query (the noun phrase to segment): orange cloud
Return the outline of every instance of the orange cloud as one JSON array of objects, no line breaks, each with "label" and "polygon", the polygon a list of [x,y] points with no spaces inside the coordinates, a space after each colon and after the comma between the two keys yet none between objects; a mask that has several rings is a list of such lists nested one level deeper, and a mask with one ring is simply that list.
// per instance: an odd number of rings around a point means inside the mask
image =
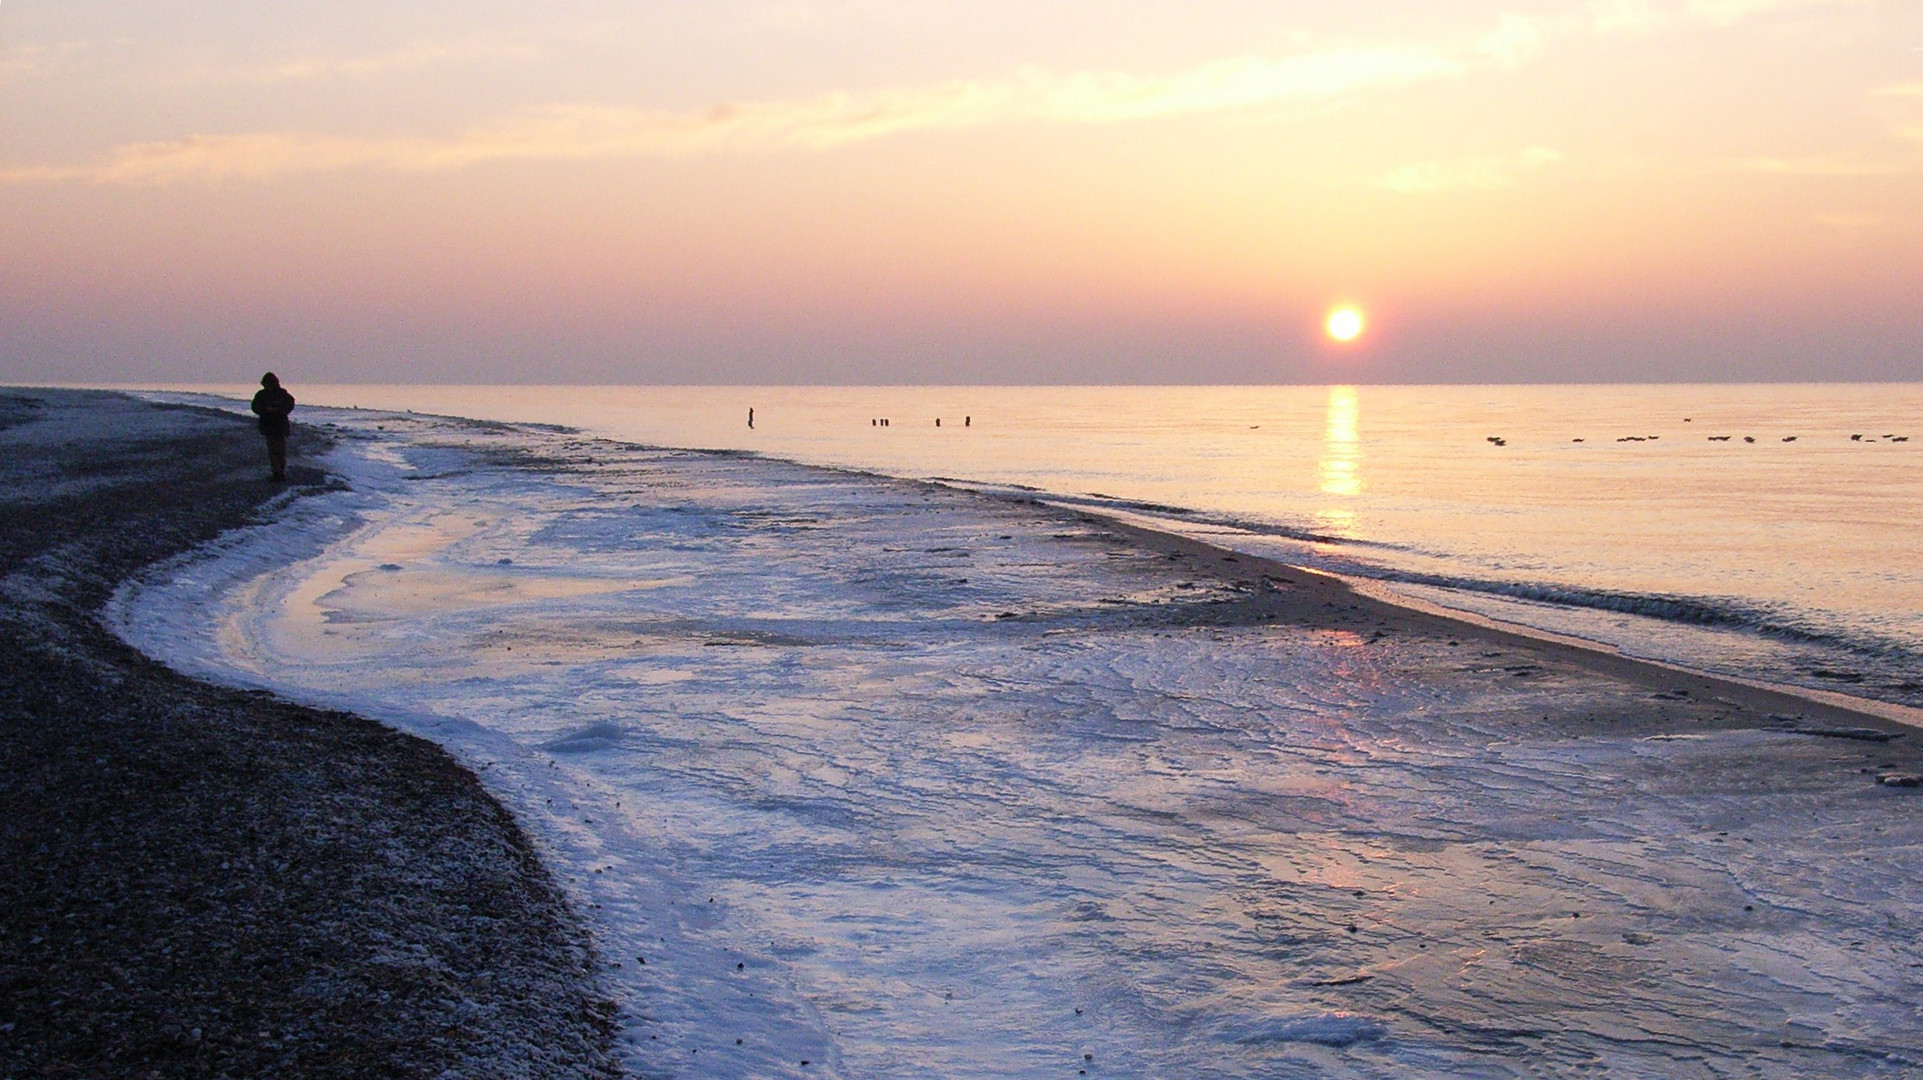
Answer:
[{"label": "orange cloud", "polygon": [[529,110],[448,138],[371,138],[290,133],[208,135],[122,146],[98,164],[60,167],[32,166],[0,170],[0,182],[21,183],[80,180],[104,184],[162,184],[187,179],[258,178],[361,167],[411,171],[455,169],[491,161],[604,159],[828,149],[912,131],[961,129],[1008,123],[1108,124],[1249,108],[1305,99],[1320,99],[1461,74],[1463,65],[1429,49],[1391,47],[1318,52],[1277,60],[1249,57],[1214,62],[1174,76],[1146,78],[1120,73],[1053,74],[1034,69],[1002,82],[963,81],[863,94],[833,93],[805,99],[726,104],[693,113],[572,104]]},{"label": "orange cloud", "polygon": [[1612,32],[1653,32],[1680,26],[1697,25],[1728,27],[1755,17],[1828,7],[1874,5],[1878,0],[1686,0],[1666,2],[1659,0],[1592,0],[1590,7],[1596,29]]}]

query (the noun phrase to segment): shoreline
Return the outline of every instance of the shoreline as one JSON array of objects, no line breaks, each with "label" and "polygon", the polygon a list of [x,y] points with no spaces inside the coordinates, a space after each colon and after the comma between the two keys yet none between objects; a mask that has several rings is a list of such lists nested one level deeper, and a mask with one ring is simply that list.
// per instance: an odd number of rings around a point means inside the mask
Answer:
[{"label": "shoreline", "polygon": [[[1360,1014],[1393,1017],[1401,1038],[1423,1025],[1446,1034],[1473,1030],[1473,1008],[1450,1017],[1454,984],[1435,981],[1442,969],[1426,966],[1502,941],[1518,958],[1536,956],[1541,949],[1578,947],[1628,971],[1639,965],[1716,961],[1731,946],[1729,935],[1789,933],[1791,944],[1808,952],[1836,929],[1857,922],[1831,905],[1852,895],[1847,889],[1814,897],[1824,903],[1808,908],[1794,889],[1747,877],[1747,865],[1722,861],[1723,851],[1690,856],[1681,870],[1646,850],[1681,831],[1718,845],[1731,827],[1749,828],[1742,806],[1768,804],[1786,787],[1799,798],[1812,795],[1832,803],[1840,819],[1863,814],[1853,822],[1857,833],[1868,834],[1892,818],[1888,799],[1908,796],[1876,789],[1884,776],[1916,772],[1917,749],[1910,742],[1888,743],[1898,730],[1848,709],[1818,710],[1803,700],[1385,603],[1357,593],[1341,580],[1172,534],[1109,519],[1096,512],[1050,504],[1046,500],[956,489],[933,481],[917,481],[765,458],[760,463],[740,460],[744,455],[685,453],[541,429],[541,439],[522,445],[518,437],[493,450],[478,445],[508,434],[504,429],[465,444],[429,436],[432,451],[476,452],[505,472],[577,474],[585,479],[611,470],[613,489],[633,493],[613,509],[607,538],[644,561],[671,549],[679,527],[654,532],[612,523],[627,509],[641,514],[635,526],[651,520],[647,515],[672,511],[677,521],[729,520],[732,513],[771,518],[778,535],[781,522],[804,516],[807,528],[822,527],[825,538],[858,521],[899,520],[875,535],[893,548],[877,548],[876,565],[859,559],[836,572],[859,571],[859,580],[871,581],[876,570],[900,564],[928,570],[931,562],[946,563],[970,546],[979,550],[955,571],[1002,581],[989,565],[997,556],[988,540],[1012,541],[1005,564],[1045,578],[1073,579],[1066,604],[1004,588],[1007,606],[969,608],[941,616],[950,621],[951,634],[1001,643],[1011,654],[1034,655],[1030,649],[1101,649],[1179,638],[1171,655],[1215,656],[1194,675],[1204,683],[1221,672],[1277,672],[1283,678],[1309,679],[1307,704],[1328,709],[1303,708],[1304,698],[1254,688],[1245,700],[1250,717],[1273,717],[1266,753],[1295,756],[1294,779],[1275,786],[1259,772],[1243,776],[1245,792],[1235,798],[1250,822],[1262,822],[1264,835],[1284,838],[1284,858],[1313,860],[1324,847],[1286,848],[1286,838],[1306,826],[1329,830],[1338,850],[1357,842],[1368,858],[1331,868],[1328,891],[1301,891],[1315,879],[1261,885],[1280,890],[1249,916],[1265,933],[1284,926],[1290,941],[1319,943],[1301,958],[1281,986],[1297,1008],[1310,1008],[1312,1018]],[[606,711],[575,708],[578,694],[559,698],[559,711],[526,733],[510,727],[500,737],[523,737],[528,750],[546,758],[576,751],[569,739],[601,740],[617,751],[631,724],[635,746],[651,746],[646,757],[668,752],[676,741],[711,737],[696,733],[712,728],[723,733],[734,719],[730,705],[673,691],[672,701],[650,695],[613,704],[620,723],[589,724]],[[713,613],[677,612],[670,600],[658,614],[691,620],[683,632],[689,636],[678,659],[673,634],[628,638],[625,630],[620,649],[639,675],[650,665],[722,664],[722,669],[751,678],[749,670],[726,658],[735,654],[752,669],[762,649],[811,649],[814,664],[832,665],[841,634],[831,631],[824,639],[800,627],[785,630],[781,605],[763,609],[767,626],[705,622]],[[1489,818],[1478,808],[1486,800],[1501,804],[1509,790],[1505,778],[1518,771],[1536,782],[1592,801],[1604,833],[1617,826],[1633,833],[1622,853],[1630,884],[1695,897],[1692,903],[1648,906],[1634,901],[1634,889],[1613,902],[1615,878],[1547,873],[1544,868],[1582,859],[1601,840],[1575,836],[1565,852],[1554,839],[1570,827],[1562,824],[1561,798],[1548,804],[1525,800],[1509,810],[1522,816]],[[714,998],[689,993],[687,983],[655,983],[656,974],[679,979],[681,970],[707,970],[708,964],[688,962],[693,956],[682,941],[671,945],[649,939],[645,982],[628,983],[634,1013],[662,1035],[661,1052],[667,1052],[670,1037],[706,1062],[710,1052],[740,1045],[742,1030],[705,1023],[693,1015],[663,1023],[662,1014],[687,1008],[696,1000],[716,1008]],[[691,872],[716,878],[713,885],[692,889],[691,881],[675,887],[698,896],[722,896],[723,907],[715,910],[727,922],[727,949],[741,948],[741,957],[725,956],[737,972],[743,960],[759,972],[809,971],[792,966],[784,945],[737,942],[733,931],[756,925],[756,910],[774,902],[787,879],[735,878],[712,867]],[[1016,696],[1005,715],[1022,718],[1008,746],[1028,746],[1024,732],[1031,722],[1081,729],[1104,719],[1154,714],[1160,701],[1172,703],[1188,700],[1166,684],[1121,679],[1121,711],[1082,698],[1034,698],[1035,713]],[[595,876],[615,866],[606,856],[597,854],[602,839],[620,835],[597,831],[582,846],[585,862],[557,852],[555,865],[583,882],[582,904],[595,909],[650,877],[644,852],[635,877]],[[777,561],[740,566],[721,548],[704,547],[679,558],[682,572],[710,582],[723,593],[745,577],[773,574],[778,584],[791,578]],[[1374,770],[1350,771],[1379,757],[1379,764],[1404,777],[1368,797],[1405,809],[1382,816],[1321,819],[1345,801],[1308,795],[1328,784],[1369,790]],[[463,487],[462,470],[425,469],[417,511],[429,519],[451,506],[498,521],[507,504],[491,503],[484,512],[464,501],[475,489]],[[1098,758],[1127,746],[1131,737],[1151,738],[1174,753],[1211,733],[1241,730],[1224,714],[1191,725],[1150,725],[1116,743],[1069,741]],[[547,558],[525,558],[524,548],[455,553],[444,570],[458,576],[478,565],[492,571],[498,554],[540,580],[542,574],[567,571]],[[673,793],[646,782],[632,785],[643,773],[593,774],[608,796],[641,795],[647,814],[669,812]],[[433,544],[389,566],[390,555],[348,552],[345,573],[359,573],[378,561],[383,572],[434,572]],[[535,645],[535,638],[525,636],[531,630],[544,637],[548,630],[566,625],[567,607],[532,615],[518,635],[511,625],[486,620],[489,633],[506,633],[500,645]],[[1630,765],[1643,770],[1629,786],[1657,799],[1646,816],[1631,812],[1627,804],[1595,803]],[[770,684],[766,693],[738,684],[730,676],[730,697],[740,692],[806,712],[809,694],[800,684]],[[672,893],[614,916],[615,902],[593,917],[629,919],[635,927],[651,924],[675,903]],[[1487,912],[1456,897],[1462,886],[1486,874],[1504,908]],[[891,597],[846,591],[851,579],[830,574],[817,598],[852,604]],[[684,499],[686,485],[732,478],[734,496],[710,503]],[[1450,763],[1452,754],[1493,755],[1494,773],[1461,786],[1459,770],[1472,767]],[[839,915],[809,918],[794,929],[807,941],[836,940]],[[1721,1015],[1701,1002],[1678,1001],[1674,995],[1659,1016],[1694,1021]],[[313,684],[322,699],[379,714],[364,693],[358,705],[352,691]],[[877,720],[900,707],[901,690],[891,682],[876,682]],[[806,819],[788,843],[804,850],[826,841],[808,831]],[[1073,860],[1100,859],[1104,844],[1068,845]],[[498,671],[484,659],[474,673],[482,678],[518,680],[513,670]],[[970,712],[994,712],[991,702],[963,695],[952,700]],[[1222,832],[1222,855],[1231,859],[1247,840]],[[839,753],[803,759],[839,771],[846,767]],[[1397,804],[1392,797],[1424,791],[1441,792],[1434,803],[1423,798]],[[618,816],[619,801],[597,804],[592,819]],[[905,610],[899,616],[901,633],[917,633],[918,617]],[[1677,761],[1692,762],[1679,790],[1670,786]],[[1099,825],[1107,811],[1093,818],[1071,813],[1056,820]],[[960,514],[945,525],[919,517],[924,511]],[[1770,986],[1751,987],[1750,1002],[1772,1002]],[[371,578],[365,602],[378,605],[379,581],[406,579]],[[813,770],[801,762],[782,766],[783,776],[801,776]],[[1269,653],[1280,669],[1243,666]],[[1759,849],[1780,845],[1784,837],[1759,833]],[[1554,1008],[1569,1008],[1586,997],[1551,997]],[[749,1016],[742,1008],[720,1009],[733,1023]],[[1190,823],[1195,828],[1210,828],[1218,818],[1206,814]],[[1193,593],[1178,577],[1209,578]],[[776,753],[776,743],[754,741],[755,753]],[[1291,807],[1323,808],[1308,819],[1298,818]],[[875,782],[893,784],[896,773],[887,769],[875,774]],[[688,836],[678,836],[675,861],[695,854],[683,851]],[[834,512],[837,498],[851,499],[849,516]],[[1556,923],[1553,915],[1576,919],[1570,910],[1581,908],[1581,923]],[[1714,791],[1705,802],[1690,801],[1705,783]],[[1651,942],[1669,938],[1674,942],[1663,952],[1650,949]],[[913,577],[919,583],[904,599],[938,582]],[[959,549],[956,530],[978,537]],[[916,859],[899,864],[901,874],[915,874]],[[1610,762],[1586,779],[1590,760]],[[1290,656],[1311,661],[1307,668],[1290,668]],[[1343,761],[1340,747],[1349,746],[1360,757]],[[1358,891],[1351,884],[1359,873],[1370,889]],[[918,552],[948,552],[948,557],[932,560]],[[299,649],[273,653],[292,662]],[[1447,812],[1439,820],[1414,807]],[[1746,900],[1771,914],[1753,916]],[[541,656],[521,660],[541,671]],[[928,834],[939,849],[944,829]],[[865,814],[865,802],[850,806],[849,813]],[[659,572],[629,570],[653,581]],[[580,485],[582,495],[598,486],[592,480]],[[1908,1043],[1885,1030],[1885,1042]],[[714,651],[713,645],[733,645],[743,650]],[[820,486],[820,499],[799,493]],[[547,654],[567,668],[565,653]],[[541,806],[524,807],[540,822]],[[1327,781],[1318,778],[1332,771],[1345,778]],[[1406,881],[1420,886],[1398,897]],[[1444,992],[1446,1003],[1439,1008],[1432,995]],[[833,801],[832,787],[814,796]],[[788,793],[810,806],[803,790]],[[742,778],[758,786],[758,770]],[[840,884],[839,870],[822,885]],[[1249,961],[1270,964],[1269,952]],[[1331,922],[1339,929],[1331,941],[1326,929]],[[1518,752],[1511,765],[1501,763],[1512,750]],[[609,932],[604,940],[618,942],[620,932]],[[1518,852],[1541,852],[1517,862]],[[796,533],[789,543],[799,544],[807,533]],[[1432,779],[1425,768],[1444,766]],[[583,758],[581,769],[593,768],[593,759]],[[1717,1053],[1729,1053],[1729,1043],[1717,1045]],[[537,499],[530,511],[538,515],[543,505]],[[970,719],[956,733],[972,732]],[[1261,759],[1281,769],[1284,760]],[[1785,1059],[1806,1052],[1782,1050]],[[1391,1027],[1356,1028],[1377,1033]]]},{"label": "shoreline", "polygon": [[[1623,654],[1602,645],[1517,625],[1504,625],[1467,612],[1439,609],[1405,598],[1374,595],[1339,575],[1255,555],[1082,508],[1058,506],[1037,495],[1036,500],[1086,521],[1099,521],[1164,554],[1180,553],[1218,560],[1214,569],[1247,587],[1257,588],[1264,578],[1289,577],[1303,595],[1281,606],[1287,617],[1302,619],[1306,609],[1330,603],[1359,606],[1363,617],[1393,617],[1405,632],[1480,641],[1538,653],[1604,677],[1635,683],[1656,692],[1681,690],[1700,698],[1723,700],[1754,714],[1804,712],[1824,723],[1868,725],[1898,737],[1923,727],[1923,710],[1831,691],[1754,681]],[[1222,571],[1223,560],[1240,563],[1236,571]]]},{"label": "shoreline", "polygon": [[9,507],[0,537],[0,638],[11,660],[0,680],[0,854],[14,871],[0,891],[0,935],[12,944],[0,963],[0,1072],[60,1076],[366,1075],[621,1076],[612,1054],[613,1006],[600,995],[594,946],[514,818],[441,748],[361,717],[195,680],[148,659],[114,636],[98,617],[119,584],[159,561],[201,545],[329,483],[311,460],[325,434],[302,424],[292,483],[268,486],[260,440],[246,421],[215,409],[147,403],[122,394],[11,387],[0,394],[1,493]]},{"label": "shoreline", "polygon": [[[1166,537],[1291,573],[1325,579],[1345,589],[1347,598],[1416,614],[1477,634],[1487,634],[1518,647],[1545,646],[1558,656],[1593,657],[1597,674],[1617,674],[1653,685],[1669,678],[1708,689],[1721,687],[1757,708],[1820,710],[1829,719],[1897,724],[1902,730],[1923,729],[1923,708],[1827,688],[1706,671],[1677,662],[1629,655],[1612,645],[1400,595],[1375,582],[1210,543],[1152,523],[1142,525],[1128,508],[1110,510],[1056,493],[1039,490],[1013,492],[982,487],[982,482],[959,478],[897,475],[862,466],[815,463],[760,450],[666,445],[631,440],[582,428],[531,421],[497,421],[409,408],[406,416],[457,423],[563,430],[584,440],[604,442],[613,447],[752,458],[794,467],[909,484],[930,484],[950,491],[1017,504],[1033,504],[1067,516],[1101,521],[1148,538]],[[151,392],[220,396],[213,388],[183,388]],[[344,409],[366,413],[403,412],[378,407],[349,406]]]}]

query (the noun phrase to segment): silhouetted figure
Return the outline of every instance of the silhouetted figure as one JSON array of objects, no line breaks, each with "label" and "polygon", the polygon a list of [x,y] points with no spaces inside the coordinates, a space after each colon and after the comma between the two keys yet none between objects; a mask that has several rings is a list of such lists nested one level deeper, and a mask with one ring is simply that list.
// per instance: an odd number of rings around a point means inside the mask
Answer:
[{"label": "silhouetted figure", "polygon": [[941,426],[941,422],[940,418],[935,418],[934,426],[939,428]]},{"label": "silhouetted figure", "polygon": [[259,418],[259,428],[266,441],[273,481],[286,480],[286,461],[287,441],[291,428],[290,415],[296,404],[292,395],[282,388],[276,375],[270,371],[261,377],[262,389],[252,398],[251,409]]},{"label": "silhouetted figure", "polygon": [[747,414],[747,426],[751,431],[754,427],[754,411],[753,407],[749,407]]},{"label": "silhouetted figure", "polygon": [[964,421],[964,427],[968,427],[972,426],[972,416],[965,416]]}]

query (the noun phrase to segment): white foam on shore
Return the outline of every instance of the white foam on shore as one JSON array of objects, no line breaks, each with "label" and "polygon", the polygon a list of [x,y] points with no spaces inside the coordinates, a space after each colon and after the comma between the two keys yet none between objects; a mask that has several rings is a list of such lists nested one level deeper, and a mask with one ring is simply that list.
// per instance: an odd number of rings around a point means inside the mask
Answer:
[{"label": "white foam on shore", "polygon": [[1781,733],[1733,730],[1682,741],[1575,735],[1538,717],[1615,704],[1608,691],[1426,643],[1157,620],[1158,613],[1225,594],[1091,525],[959,491],[743,458],[618,447],[570,436],[423,418],[337,413],[346,438],[330,463],[352,489],[298,501],[276,524],[239,533],[123,592],[111,616],[123,636],[183,671],[370,715],[449,746],[529,828],[596,935],[626,1013],[628,1061],[644,1075],[861,1077],[1071,1075],[1220,1077],[1574,1074],[1603,1065],[1638,1076],[1739,1068],[1761,1075],[1881,1075],[1923,1061],[1914,1015],[1923,956],[1910,934],[1923,902],[1895,884],[1923,877],[1923,830],[1907,798],[1840,763],[1865,751]]}]

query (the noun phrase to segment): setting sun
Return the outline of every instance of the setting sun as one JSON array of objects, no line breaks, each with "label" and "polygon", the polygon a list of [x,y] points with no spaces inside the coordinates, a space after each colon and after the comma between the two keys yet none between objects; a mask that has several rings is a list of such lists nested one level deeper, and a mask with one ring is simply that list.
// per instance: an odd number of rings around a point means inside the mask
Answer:
[{"label": "setting sun", "polygon": [[1359,309],[1349,306],[1342,306],[1331,311],[1326,320],[1325,328],[1329,337],[1337,341],[1346,342],[1356,339],[1364,330],[1364,317]]}]

